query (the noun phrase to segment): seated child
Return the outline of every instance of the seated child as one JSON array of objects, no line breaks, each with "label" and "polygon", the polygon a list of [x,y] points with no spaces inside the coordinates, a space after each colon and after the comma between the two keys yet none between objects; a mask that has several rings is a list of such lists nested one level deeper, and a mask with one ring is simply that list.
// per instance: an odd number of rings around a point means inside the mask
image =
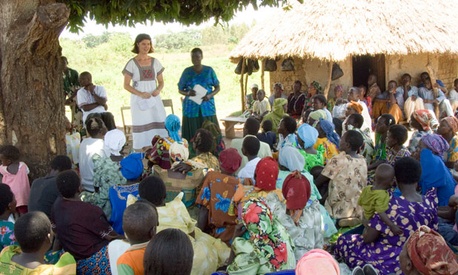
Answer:
[{"label": "seated child", "polygon": [[245,155],[248,159],[249,160],[247,164],[240,170],[237,176],[240,178],[245,179],[243,178],[248,178],[252,179],[253,183],[255,183],[254,177],[254,173],[256,168],[256,166],[261,159],[257,156],[260,146],[260,142],[256,137],[250,136],[246,136],[243,141],[242,150],[243,155]]},{"label": "seated child", "polygon": [[0,168],[0,173],[2,176],[2,183],[9,185],[17,201],[16,207],[16,211],[20,214],[25,214],[28,210],[28,206],[27,208],[30,192],[30,185],[28,176],[29,172],[29,168],[27,166],[24,162],[20,161],[20,153],[19,149],[12,145],[5,145],[0,147],[0,159],[1,163]]},{"label": "seated child", "polygon": [[367,224],[368,220],[370,220],[375,213],[378,213],[383,222],[390,227],[391,231],[398,236],[404,232],[395,224],[390,220],[385,212],[388,208],[390,197],[388,190],[391,189],[394,181],[394,168],[390,164],[384,163],[378,166],[375,172],[375,181],[373,185],[366,186],[363,190],[359,198],[358,203],[363,208],[364,214],[363,224]]},{"label": "seated child", "polygon": [[0,253],[0,274],[76,274],[76,263],[74,257],[67,252],[63,254],[55,265],[51,265],[45,264],[44,258],[46,253],[51,247],[53,240],[53,234],[51,230],[51,222],[44,213],[32,211],[20,217],[16,222],[14,232],[19,246],[8,246]]},{"label": "seated child", "polygon": [[11,214],[16,213],[16,201],[14,195],[11,190],[9,186],[3,183],[0,183],[0,229],[1,227],[0,234],[0,251],[7,246],[16,244],[16,241],[13,230],[14,230],[14,223],[9,220]]},{"label": "seated child", "polygon": [[170,228],[171,229],[166,229],[160,232],[151,240],[146,249],[144,256],[144,266],[146,275],[155,274],[175,274],[190,275],[192,270],[194,253],[192,244],[187,235],[178,229]]},{"label": "seated child", "polygon": [[269,144],[269,146],[272,151],[274,150],[274,146],[276,143],[276,135],[273,131],[272,133],[272,121],[270,120],[266,120],[261,123],[262,131],[262,132],[256,135],[259,140],[268,144]]},{"label": "seated child", "polygon": [[265,91],[263,90],[258,90],[257,95],[256,94],[257,99],[253,104],[253,111],[252,113],[257,119],[262,120],[262,119],[267,113],[271,111],[271,107],[269,101],[267,97],[265,97]]},{"label": "seated child", "polygon": [[123,229],[128,240],[131,245],[124,254],[121,255],[117,261],[117,269],[119,275],[132,274],[144,274],[144,266],[143,266],[145,250],[150,240],[156,233],[156,228],[158,224],[158,216],[156,208],[151,204],[147,202],[141,202],[130,205],[125,211],[123,217]]}]

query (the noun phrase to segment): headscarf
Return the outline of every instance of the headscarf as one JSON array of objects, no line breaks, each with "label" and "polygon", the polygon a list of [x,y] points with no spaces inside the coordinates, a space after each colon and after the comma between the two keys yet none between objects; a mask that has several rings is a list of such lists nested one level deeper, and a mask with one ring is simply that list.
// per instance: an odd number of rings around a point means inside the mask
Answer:
[{"label": "headscarf", "polygon": [[232,174],[240,167],[242,160],[242,158],[238,152],[235,148],[229,148],[222,151],[219,156],[220,167],[225,171],[231,174]]},{"label": "headscarf", "polygon": [[310,84],[318,91],[316,92],[320,92],[322,91],[322,87],[321,86],[317,81],[314,81]]},{"label": "headscarf", "polygon": [[165,123],[165,128],[166,128],[168,132],[170,137],[175,141],[181,142],[180,141],[182,140],[179,134],[178,133],[181,128],[180,121],[179,117],[173,114],[171,114],[167,116],[164,123]]},{"label": "headscarf", "polygon": [[262,190],[269,191],[275,190],[276,186],[276,181],[278,177],[279,172],[278,163],[271,157],[265,157],[260,160],[256,166],[255,170],[255,174],[256,186]]},{"label": "headscarf", "polygon": [[[314,124],[316,123],[321,119],[326,119],[327,116],[325,111],[321,109],[318,110],[313,111],[309,114],[309,118],[311,118],[316,121],[315,122]],[[312,125],[314,126],[316,125]]]},{"label": "headscarf", "polygon": [[449,145],[447,141],[441,136],[436,134],[427,134],[421,138],[421,140],[433,153],[442,157],[443,154],[449,149]]},{"label": "headscarf", "polygon": [[298,262],[295,270],[297,275],[340,275],[340,269],[337,262],[327,251],[320,249],[312,249],[303,255],[301,259]]},{"label": "headscarf", "polygon": [[430,129],[430,125],[431,121],[433,118],[431,114],[428,110],[417,110],[412,113],[413,117],[422,127],[424,131],[429,131]]},{"label": "headscarf", "polygon": [[120,169],[123,176],[128,180],[135,180],[139,178],[142,174],[144,169],[142,159],[143,158],[142,153],[133,153],[123,159],[120,163],[121,169]]},{"label": "headscarf", "polygon": [[335,144],[337,148],[339,148],[340,138],[336,132],[334,130],[334,124],[325,119],[320,119],[320,121],[319,121],[321,129],[325,132],[328,139],[330,141],[334,144]]},{"label": "headscarf", "polygon": [[304,143],[304,148],[302,149],[306,149],[311,147],[316,143],[318,136],[319,135],[317,130],[313,127],[306,123],[300,125],[297,130],[298,135],[300,138]]},{"label": "headscarf", "polygon": [[225,149],[225,144],[221,131],[217,125],[213,122],[209,120],[204,120],[204,121],[201,127],[204,129],[208,130],[211,134],[213,138],[214,143],[214,147],[212,150],[213,155],[217,157],[219,156],[219,153]]},{"label": "headscarf", "polygon": [[174,162],[187,161],[189,157],[189,147],[188,142],[186,139],[182,139],[182,142],[175,142],[170,146],[169,151],[171,162]]},{"label": "headscarf", "polygon": [[405,246],[408,255],[414,267],[422,274],[438,275],[455,274],[458,272],[458,264],[456,261],[456,256],[448,246],[442,236],[435,231],[424,225],[423,225],[413,233],[408,239],[405,244]]},{"label": "headscarf", "polygon": [[288,175],[284,181],[282,188],[282,192],[283,196],[286,200],[286,208],[290,210],[302,210],[306,205],[311,195],[311,188],[309,180],[303,175],[298,171],[294,171]]},{"label": "headscarf", "polygon": [[357,102],[353,101],[352,101],[348,103],[347,104],[347,108],[349,107],[355,110],[358,114],[362,114],[363,108],[361,104]]},{"label": "headscarf", "polygon": [[285,167],[290,171],[300,171],[304,170],[305,163],[305,159],[304,158],[301,154],[298,149],[292,146],[286,146],[282,147],[279,152],[279,164]]},{"label": "headscarf", "polygon": [[453,116],[448,116],[450,117],[446,117],[441,120],[445,120],[448,124],[452,130],[454,134],[456,134],[458,130],[458,120],[457,118]]},{"label": "headscarf", "polygon": [[337,92],[338,91],[343,93],[344,92],[343,87],[342,85],[336,85],[334,89],[334,92]]},{"label": "headscarf", "polygon": [[250,240],[256,249],[261,255],[264,258],[273,266],[275,270],[280,270],[288,262],[288,248],[286,243],[283,239],[279,230],[282,225],[275,220],[270,209],[264,202],[257,199],[250,199],[245,204],[242,211],[242,221],[250,236]]},{"label": "headscarf", "polygon": [[111,155],[117,156],[121,156],[120,152],[125,144],[126,142],[126,137],[124,133],[120,130],[118,129],[114,129],[107,132],[104,137],[104,143],[105,147],[109,150]]}]

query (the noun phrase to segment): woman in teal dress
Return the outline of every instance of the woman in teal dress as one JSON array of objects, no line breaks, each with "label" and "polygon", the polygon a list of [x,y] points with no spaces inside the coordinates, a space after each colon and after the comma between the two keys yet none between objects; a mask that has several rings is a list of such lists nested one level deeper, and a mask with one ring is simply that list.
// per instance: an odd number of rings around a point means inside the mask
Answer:
[{"label": "woman in teal dress", "polygon": [[[213,97],[220,91],[219,81],[214,70],[208,66],[202,65],[203,54],[202,50],[198,48],[194,48],[191,52],[191,57],[193,66],[186,68],[183,72],[178,83],[179,93],[185,96],[183,103],[182,137],[190,141],[197,129],[201,128],[204,121],[209,120],[219,127],[219,123],[216,114],[215,102]],[[203,88],[207,91],[205,96],[201,97],[202,101],[200,105],[191,98],[196,96],[196,89]]]}]

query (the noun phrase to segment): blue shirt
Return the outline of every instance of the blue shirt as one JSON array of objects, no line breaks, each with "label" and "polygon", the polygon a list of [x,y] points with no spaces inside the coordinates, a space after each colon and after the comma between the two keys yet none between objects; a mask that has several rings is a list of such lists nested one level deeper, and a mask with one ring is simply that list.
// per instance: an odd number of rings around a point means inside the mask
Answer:
[{"label": "blue shirt", "polygon": [[[186,91],[193,89],[195,85],[200,85],[206,89],[208,95],[212,92],[214,87],[219,85],[219,81],[217,78],[216,74],[212,68],[208,66],[203,66],[201,73],[196,73],[193,68],[194,67],[189,67],[184,70],[179,81],[178,86],[179,90]],[[214,100],[213,96],[209,101],[203,101],[200,106],[186,96],[183,102],[183,116],[188,117],[199,117],[199,113],[200,111],[203,117],[213,116],[216,115],[216,109]]]}]

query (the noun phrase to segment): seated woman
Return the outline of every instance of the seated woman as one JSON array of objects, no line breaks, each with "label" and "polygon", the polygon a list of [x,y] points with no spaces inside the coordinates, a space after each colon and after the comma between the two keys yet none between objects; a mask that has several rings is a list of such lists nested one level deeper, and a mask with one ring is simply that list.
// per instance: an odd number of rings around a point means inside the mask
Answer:
[{"label": "seated woman", "polygon": [[311,169],[316,166],[323,166],[325,162],[324,153],[325,155],[325,149],[323,145],[318,146],[316,150],[313,147],[317,141],[318,135],[318,131],[313,127],[308,124],[304,123],[298,127],[297,133],[298,139],[298,143],[300,147],[299,151],[303,157],[305,161],[304,170],[310,172]]},{"label": "seated woman", "polygon": [[359,152],[366,160],[367,165],[369,166],[372,160],[372,157],[374,153],[374,143],[371,137],[367,132],[364,132],[360,129],[363,125],[364,119],[362,115],[357,113],[349,115],[342,128],[346,131],[350,130],[354,130],[360,133],[362,136],[364,140],[364,149],[363,149]]},{"label": "seated woman", "polygon": [[272,131],[276,133],[281,120],[286,113],[287,103],[287,99],[283,98],[276,98],[274,101],[273,107],[272,108],[272,112],[271,112],[264,116],[262,121],[268,120],[272,121]]},{"label": "seated woman", "polygon": [[414,129],[414,131],[411,136],[408,147],[407,148],[412,155],[416,150],[421,138],[427,134],[432,134],[431,126],[431,122],[433,118],[431,114],[428,110],[417,110],[412,113],[410,120],[410,127]]},{"label": "seated woman", "polygon": [[62,197],[57,199],[53,206],[51,214],[51,219],[53,227],[58,239],[64,250],[71,253],[77,261],[77,270],[78,274],[111,274],[107,247],[109,242],[114,239],[121,239],[123,236],[118,235],[109,224],[105,215],[100,208],[80,200],[79,195],[82,189],[79,176],[72,170],[60,172],[56,179],[57,187]]},{"label": "seated woman", "polygon": [[318,122],[315,127],[318,132],[318,137],[316,142],[312,148],[317,149],[321,144],[325,150],[324,156],[326,164],[332,157],[336,156],[339,152],[339,145],[340,139],[335,131],[334,133],[334,128],[333,124],[324,119],[320,118]]},{"label": "seated woman", "polygon": [[165,204],[166,192],[166,188],[164,182],[159,178],[155,176],[150,176],[140,181],[139,192],[140,198],[154,204],[157,208],[159,219],[159,224],[157,228],[157,232],[170,228],[176,228],[186,233],[191,240],[194,250],[193,265],[191,274],[196,275],[208,275],[217,270],[218,267],[223,266],[225,262],[228,258],[230,253],[229,247],[220,240],[202,232],[199,228],[195,226],[196,222],[190,215],[182,201],[183,193],[181,193],[171,202]]},{"label": "seated woman", "polygon": [[439,127],[437,130],[437,134],[439,134],[449,143],[449,148],[444,158],[445,163],[448,168],[453,168],[456,161],[458,161],[458,134],[457,136],[458,128],[458,119],[453,116],[447,117],[441,119]]},{"label": "seated woman", "polygon": [[63,254],[55,265],[45,264],[45,253],[50,249],[53,242],[53,235],[49,218],[43,212],[33,211],[23,215],[16,221],[16,225],[14,231],[19,246],[9,246],[2,250],[0,254],[0,274],[76,274],[76,262],[72,255],[67,252]]},{"label": "seated woman", "polygon": [[413,155],[413,157],[420,161],[422,168],[423,168],[419,184],[422,194],[426,194],[431,188],[437,188],[438,206],[447,206],[450,198],[454,193],[456,183],[453,178],[450,172],[445,165],[442,159],[443,154],[447,151],[449,147],[447,141],[442,136],[435,134],[427,134],[422,138],[417,150]]},{"label": "seated woman", "polygon": [[166,118],[164,122],[166,130],[168,131],[168,137],[162,137],[156,134],[151,141],[152,147],[145,152],[145,157],[148,161],[148,167],[150,168],[154,165],[158,165],[164,169],[171,169],[171,162],[169,152],[170,147],[175,141],[179,142],[183,141],[179,134],[181,128],[180,121],[179,117],[173,114],[169,114]]},{"label": "seated woman", "polygon": [[207,130],[201,128],[196,131],[195,135],[192,140],[192,145],[197,155],[197,156],[191,159],[176,164],[171,170],[186,173],[192,169],[201,168],[213,169],[215,171],[219,172],[220,170],[218,159],[211,153],[212,149],[214,146],[214,142],[212,134]]},{"label": "seated woman", "polygon": [[[258,199],[250,199],[244,204],[241,217],[243,228],[240,225],[234,233],[234,240],[232,246],[232,251],[227,270],[228,274],[261,274],[288,269],[294,269],[296,262],[292,246],[292,242],[290,237],[283,226],[275,217],[268,206],[262,201]],[[242,238],[241,236],[246,230],[249,235],[249,239]]]},{"label": "seated woman", "polygon": [[230,245],[236,224],[236,218],[233,212],[231,213],[231,201],[237,187],[239,180],[234,177],[234,174],[240,166],[242,159],[237,150],[233,148],[228,148],[220,153],[219,158],[221,172],[212,171],[208,173],[204,179],[200,193],[197,197],[196,204],[200,206],[198,221],[197,225],[202,231],[207,232],[212,236],[220,239],[227,244]]},{"label": "seated woman", "polygon": [[340,141],[340,146],[341,152],[329,161],[315,182],[316,185],[325,201],[325,206],[332,218],[336,219],[341,227],[350,226],[358,224],[362,215],[362,210],[358,204],[358,198],[366,184],[367,178],[367,168],[365,159],[357,153],[363,145],[363,137],[357,132],[353,130],[349,130],[344,135]]},{"label": "seated woman", "polygon": [[119,163],[122,159],[122,155],[120,153],[126,142],[125,136],[123,132],[117,129],[113,129],[105,134],[104,139],[105,148],[111,153],[106,157],[98,155],[94,155],[93,159],[94,165],[94,192],[83,191],[81,195],[82,201],[87,202],[99,207],[104,211],[105,215],[109,218],[111,214],[111,205],[109,201],[109,190],[111,186],[125,184],[126,180],[121,173]]},{"label": "seated woman", "polygon": [[[279,158],[280,168],[276,186],[279,190],[283,188],[289,176],[289,179],[292,171],[294,173],[300,171],[302,175],[311,187],[311,191],[309,200],[305,201],[306,205],[302,210],[301,220],[315,221],[311,223],[301,221],[297,227],[288,216],[283,215],[286,211],[286,207],[284,203],[276,200],[272,201],[275,205],[269,205],[277,215],[279,219],[285,218],[287,221],[281,220],[282,224],[289,230],[289,227],[285,225],[288,222],[296,233],[290,233],[295,241],[295,234],[303,234],[308,231],[306,243],[312,243],[311,247],[309,244],[309,249],[316,247],[322,247],[323,243],[322,242],[323,238],[329,238],[337,232],[334,222],[324,207],[324,206],[319,203],[321,196],[316,186],[315,186],[313,177],[308,171],[304,170],[304,166],[305,161],[298,149],[290,146],[285,146],[280,152]],[[296,232],[300,227],[303,232]]]},{"label": "seated woman", "polygon": [[338,257],[341,257],[350,268],[367,264],[371,264],[382,275],[394,273],[401,274],[401,269],[399,263],[399,255],[405,242],[410,234],[422,225],[427,225],[437,229],[437,211],[436,194],[435,190],[431,190],[423,196],[416,192],[417,187],[417,183],[420,179],[422,171],[420,163],[410,157],[406,157],[397,161],[394,166],[397,183],[402,193],[402,196],[391,196],[388,209],[385,213],[387,214],[389,218],[403,230],[403,234],[399,235],[393,234],[388,225],[383,222],[378,214],[375,214],[369,221],[362,235],[356,234],[344,234],[337,241],[335,252]]},{"label": "seated woman", "polygon": [[458,265],[456,256],[443,239],[438,233],[427,226],[423,225],[412,234],[405,243],[399,256],[400,266],[402,271],[405,275],[428,274],[432,275],[449,274],[458,274]]},{"label": "seated woman", "polygon": [[220,152],[224,150],[226,147],[221,131],[217,125],[211,121],[209,120],[204,120],[204,121],[201,127],[202,128],[209,131],[211,133],[213,140],[213,147],[211,151],[214,156],[218,157]]}]

